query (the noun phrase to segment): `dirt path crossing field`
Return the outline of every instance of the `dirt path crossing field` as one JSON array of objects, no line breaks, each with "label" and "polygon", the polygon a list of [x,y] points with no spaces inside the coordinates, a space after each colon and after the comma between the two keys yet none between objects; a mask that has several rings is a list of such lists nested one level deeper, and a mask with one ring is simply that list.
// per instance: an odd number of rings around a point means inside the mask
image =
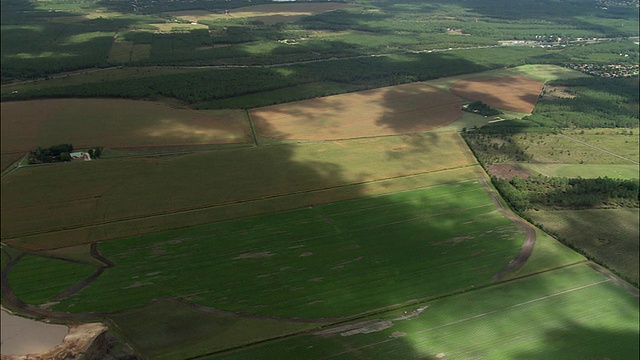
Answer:
[{"label": "dirt path crossing field", "polygon": [[516,258],[509,263],[506,267],[493,277],[494,280],[501,280],[506,274],[522,267],[531,254],[535,243],[536,237],[535,229],[529,224],[513,214],[513,213],[505,209],[501,202],[498,199],[496,195],[489,187],[484,179],[479,179],[480,182],[485,188],[489,194],[492,200],[502,214],[522,228],[525,232],[525,237],[521,252]]}]

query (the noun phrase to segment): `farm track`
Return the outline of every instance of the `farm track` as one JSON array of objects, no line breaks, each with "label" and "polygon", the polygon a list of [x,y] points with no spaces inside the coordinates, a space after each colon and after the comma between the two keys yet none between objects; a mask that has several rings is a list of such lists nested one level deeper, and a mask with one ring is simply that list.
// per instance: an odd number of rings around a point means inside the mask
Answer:
[{"label": "farm track", "polygon": [[521,252],[516,258],[509,263],[506,267],[493,277],[494,280],[501,280],[506,274],[522,267],[531,254],[536,240],[536,235],[535,228],[509,211],[505,209],[503,205],[499,200],[494,192],[488,186],[485,179],[479,179],[480,182],[485,188],[489,194],[494,204],[503,215],[514,222],[525,231],[525,237]]},{"label": "farm track", "polygon": [[72,226],[67,226],[55,228],[50,228],[45,230],[11,235],[4,238],[5,241],[32,236],[50,234],[64,231],[90,228],[102,225],[107,225],[168,216],[172,215],[181,214],[233,205],[244,204],[267,200],[279,199],[297,195],[308,194],[325,191],[377,183],[392,180],[405,178],[469,167],[477,166],[479,164],[471,164],[456,167],[431,171],[425,171],[378,179],[356,182],[333,186],[303,190],[295,192],[275,194],[249,199],[244,199],[205,205],[152,213],[93,222]]}]

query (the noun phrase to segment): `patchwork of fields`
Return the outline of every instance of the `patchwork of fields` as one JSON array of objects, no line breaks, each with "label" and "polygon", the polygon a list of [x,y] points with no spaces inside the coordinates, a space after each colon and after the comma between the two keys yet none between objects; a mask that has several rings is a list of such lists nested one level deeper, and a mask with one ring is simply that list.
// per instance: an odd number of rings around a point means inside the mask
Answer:
[{"label": "patchwork of fields", "polygon": [[[524,359],[568,357],[627,358],[638,352],[638,299],[603,270],[596,272],[585,258],[529,225],[506,214],[475,158],[455,128],[485,121],[475,114],[461,118],[462,96],[476,100],[475,79],[502,80],[500,93],[521,97],[522,105],[505,97],[493,107],[521,111],[537,98],[541,82],[534,81],[562,75],[565,71],[543,66],[518,70],[509,69],[463,79],[459,77],[432,83],[416,83],[242,111],[193,111],[153,103],[94,100],[42,100],[48,111],[38,113],[33,103],[3,103],[3,155],[57,142],[106,146],[112,155],[96,161],[20,167],[2,177],[2,232],[3,304],[15,295],[31,313],[72,321],[92,317],[102,318],[141,355],[152,359],[217,358],[246,359],[265,358],[513,358]],[[573,141],[558,135],[543,138],[522,136],[521,142]],[[535,245],[529,255],[525,238]],[[164,153],[151,155],[151,148],[161,148]],[[132,148],[140,149],[136,156],[126,156]]]}]

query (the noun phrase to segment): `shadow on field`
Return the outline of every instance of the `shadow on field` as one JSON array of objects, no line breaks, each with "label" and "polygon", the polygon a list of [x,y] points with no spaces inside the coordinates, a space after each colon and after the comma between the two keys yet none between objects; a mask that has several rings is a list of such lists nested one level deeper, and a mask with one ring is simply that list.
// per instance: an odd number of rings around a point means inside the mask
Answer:
[{"label": "shadow on field", "polygon": [[61,11],[49,11],[36,9],[31,1],[2,1],[2,79],[13,79],[42,77],[61,72],[106,65],[106,58],[113,41],[114,34],[121,28],[127,28],[134,24],[133,19],[84,19],[77,13]]},{"label": "shadow on field", "polygon": [[[562,354],[571,354],[574,347],[578,344],[582,344],[583,348],[588,349],[588,358],[593,359],[630,359],[633,354],[638,354],[640,349],[640,344],[638,338],[638,332],[630,330],[626,331],[613,331],[608,329],[587,327],[580,323],[567,318],[564,325],[560,328],[547,330],[544,335],[544,347],[537,348],[535,351],[524,351],[516,354],[514,358],[526,360],[549,359],[563,357]],[[598,348],[591,345],[588,339],[597,339],[598,343],[611,345],[604,348]],[[583,349],[582,354],[586,353]]]}]

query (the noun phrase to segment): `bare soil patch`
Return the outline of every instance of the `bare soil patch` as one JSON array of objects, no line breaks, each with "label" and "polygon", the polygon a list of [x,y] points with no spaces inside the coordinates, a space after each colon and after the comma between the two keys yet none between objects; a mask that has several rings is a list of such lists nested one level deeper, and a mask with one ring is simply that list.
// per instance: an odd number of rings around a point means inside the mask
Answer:
[{"label": "bare soil patch", "polygon": [[296,21],[302,17],[342,9],[352,5],[332,2],[326,2],[322,3],[318,2],[313,3],[299,2],[268,4],[248,6],[229,10],[228,14],[222,13],[211,13],[207,11],[199,10],[173,12],[168,14],[176,17],[190,21],[209,20],[216,20],[234,18],[248,18],[261,21],[267,24]]},{"label": "bare soil patch", "polygon": [[451,87],[451,92],[461,97],[474,100],[479,100],[495,108],[503,110],[508,110],[523,113],[531,113],[535,106],[544,84],[541,82],[532,80],[524,76],[502,76],[498,77],[470,78],[456,81]]},{"label": "bare soil patch", "polygon": [[437,89],[424,83],[413,83],[377,89],[307,100],[255,109],[251,114],[257,134],[262,137],[271,138],[306,140],[325,140],[400,134],[418,133],[442,127],[458,119],[462,114],[461,106],[464,101],[457,96]]},{"label": "bare soil patch", "polygon": [[545,92],[543,96],[543,97],[552,99],[563,98],[574,98],[577,96],[576,95],[569,92],[569,88],[568,87],[560,86],[549,86],[545,87]]},{"label": "bare soil patch", "polygon": [[528,170],[524,169],[521,165],[517,164],[507,163],[503,163],[499,164],[493,164],[488,166],[489,174],[499,178],[511,180],[515,177],[518,177],[524,179],[528,178],[531,174]]}]

